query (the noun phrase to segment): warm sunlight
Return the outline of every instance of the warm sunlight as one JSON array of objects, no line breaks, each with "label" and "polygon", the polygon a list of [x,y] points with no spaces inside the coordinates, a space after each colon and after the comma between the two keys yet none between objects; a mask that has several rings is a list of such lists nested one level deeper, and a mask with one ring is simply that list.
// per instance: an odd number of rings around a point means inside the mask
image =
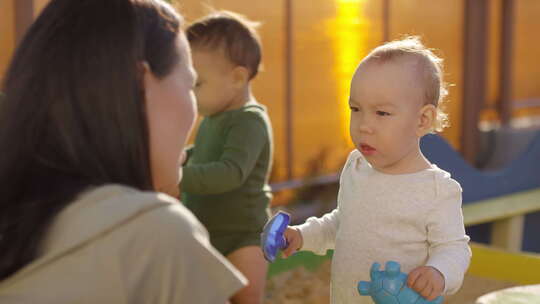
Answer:
[{"label": "warm sunlight", "polygon": [[364,13],[367,0],[336,0],[336,7],[337,11],[336,18],[328,21],[328,34],[332,37],[335,60],[334,70],[334,74],[337,79],[337,87],[340,104],[340,116],[341,134],[345,134],[348,142],[352,146],[348,135],[349,123],[349,119],[348,100],[349,96],[350,80],[360,59],[364,57],[368,52],[367,45],[367,36],[369,32],[370,24]]}]

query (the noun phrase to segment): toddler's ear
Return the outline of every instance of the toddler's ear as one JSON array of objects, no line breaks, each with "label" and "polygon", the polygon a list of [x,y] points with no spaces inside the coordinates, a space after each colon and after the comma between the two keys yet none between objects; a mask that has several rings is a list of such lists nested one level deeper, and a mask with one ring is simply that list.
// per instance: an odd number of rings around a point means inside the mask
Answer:
[{"label": "toddler's ear", "polygon": [[437,110],[435,106],[431,104],[427,104],[422,107],[419,114],[419,121],[418,126],[416,132],[419,138],[429,133],[433,130],[434,124],[436,118],[437,112]]},{"label": "toddler's ear", "polygon": [[248,82],[249,80],[249,70],[245,67],[241,66],[237,66],[233,69],[232,74],[233,72],[233,78],[234,86],[239,89],[244,87]]}]

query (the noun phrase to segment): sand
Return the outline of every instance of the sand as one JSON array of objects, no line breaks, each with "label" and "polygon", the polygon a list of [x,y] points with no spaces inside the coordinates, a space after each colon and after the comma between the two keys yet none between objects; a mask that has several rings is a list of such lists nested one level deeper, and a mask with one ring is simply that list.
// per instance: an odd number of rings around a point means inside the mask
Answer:
[{"label": "sand", "polygon": [[[329,304],[330,260],[323,264],[314,272],[307,271],[303,268],[299,268],[276,275],[268,281],[266,289],[266,297],[265,304]],[[467,275],[462,287],[458,293],[447,297],[444,303],[449,304],[474,304],[476,299],[482,295],[492,291],[514,286],[515,284]]]}]

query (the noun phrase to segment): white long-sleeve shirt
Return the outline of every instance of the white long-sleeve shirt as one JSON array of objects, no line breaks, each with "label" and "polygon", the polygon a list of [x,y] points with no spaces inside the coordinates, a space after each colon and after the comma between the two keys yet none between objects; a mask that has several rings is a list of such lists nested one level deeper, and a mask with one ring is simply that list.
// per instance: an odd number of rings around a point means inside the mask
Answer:
[{"label": "white long-sleeve shirt", "polygon": [[334,249],[331,276],[331,303],[337,304],[360,303],[373,303],[369,297],[359,295],[357,287],[358,281],[371,281],[369,271],[373,262],[379,262],[383,267],[387,261],[393,260],[401,263],[401,271],[407,273],[419,266],[433,266],[443,274],[445,281],[444,295],[455,293],[460,287],[465,273],[469,265],[471,254],[468,244],[469,238],[465,233],[461,204],[461,187],[447,172],[436,167],[409,174],[392,175],[380,172],[372,168],[359,151],[355,150],[351,153],[341,174],[337,208],[320,218],[311,217],[304,224],[297,226],[303,237],[303,250],[313,251],[318,254],[325,254],[328,249]]}]

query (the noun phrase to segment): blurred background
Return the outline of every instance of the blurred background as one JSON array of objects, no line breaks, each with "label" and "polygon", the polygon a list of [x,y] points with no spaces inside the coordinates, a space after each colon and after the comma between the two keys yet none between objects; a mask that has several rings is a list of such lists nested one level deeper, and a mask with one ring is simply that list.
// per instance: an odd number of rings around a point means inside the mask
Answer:
[{"label": "blurred background", "polygon": [[[467,164],[481,172],[504,175],[504,169],[529,150],[529,168],[537,168],[540,161],[540,148],[529,148],[536,142],[540,146],[540,39],[540,0],[233,0],[171,0],[190,23],[214,9],[232,10],[262,24],[259,30],[263,46],[263,70],[254,81],[254,95],[268,108],[273,125],[275,140],[275,159],[271,180],[275,195],[272,206],[292,211],[294,222],[300,222],[308,216],[321,214],[335,207],[338,174],[347,156],[353,147],[348,134],[349,111],[347,106],[350,80],[357,65],[370,50],[382,43],[409,35],[420,35],[424,43],[444,59],[446,81],[450,84],[446,107],[451,124],[441,135]],[[474,299],[484,292],[525,283],[540,283],[540,258],[522,250],[540,252],[540,241],[535,224],[540,223],[540,172],[530,173],[526,179],[534,181],[535,191],[508,197],[506,193],[497,198],[511,202],[529,202],[526,209],[516,207],[509,211],[490,201],[475,210],[464,208],[468,232],[478,241],[506,250],[492,252],[490,248],[473,247],[474,256],[480,256],[482,260],[474,260],[460,295],[447,303],[474,303]],[[327,303],[328,263],[307,255],[271,268],[268,303]],[[49,0],[0,0],[0,82],[15,49],[25,31]],[[499,210],[497,214],[481,220],[470,220],[493,210]],[[291,271],[301,264],[311,271]],[[291,283],[299,280],[307,282],[299,287]]]},{"label": "blurred background", "polygon": [[[442,1],[420,0],[249,0],[171,0],[190,22],[209,12],[211,8],[233,10],[263,24],[259,29],[263,45],[263,60],[264,70],[254,81],[255,96],[269,108],[275,132],[275,163],[273,182],[281,182],[313,175],[313,164],[318,162],[320,174],[336,173],[352,148],[348,133],[348,101],[349,82],[356,66],[371,49],[384,42],[408,35],[420,35],[427,46],[435,49],[445,60],[445,80],[451,84],[447,105],[452,125],[441,134],[475,166],[484,168],[505,165],[493,162],[493,149],[505,149],[495,146],[494,139],[489,140],[484,133],[509,126],[520,129],[532,128],[540,115],[540,65],[537,60],[540,49],[540,43],[537,39],[540,28],[540,0],[448,0]],[[27,27],[49,0],[0,0],[0,80],[19,40]]]}]

